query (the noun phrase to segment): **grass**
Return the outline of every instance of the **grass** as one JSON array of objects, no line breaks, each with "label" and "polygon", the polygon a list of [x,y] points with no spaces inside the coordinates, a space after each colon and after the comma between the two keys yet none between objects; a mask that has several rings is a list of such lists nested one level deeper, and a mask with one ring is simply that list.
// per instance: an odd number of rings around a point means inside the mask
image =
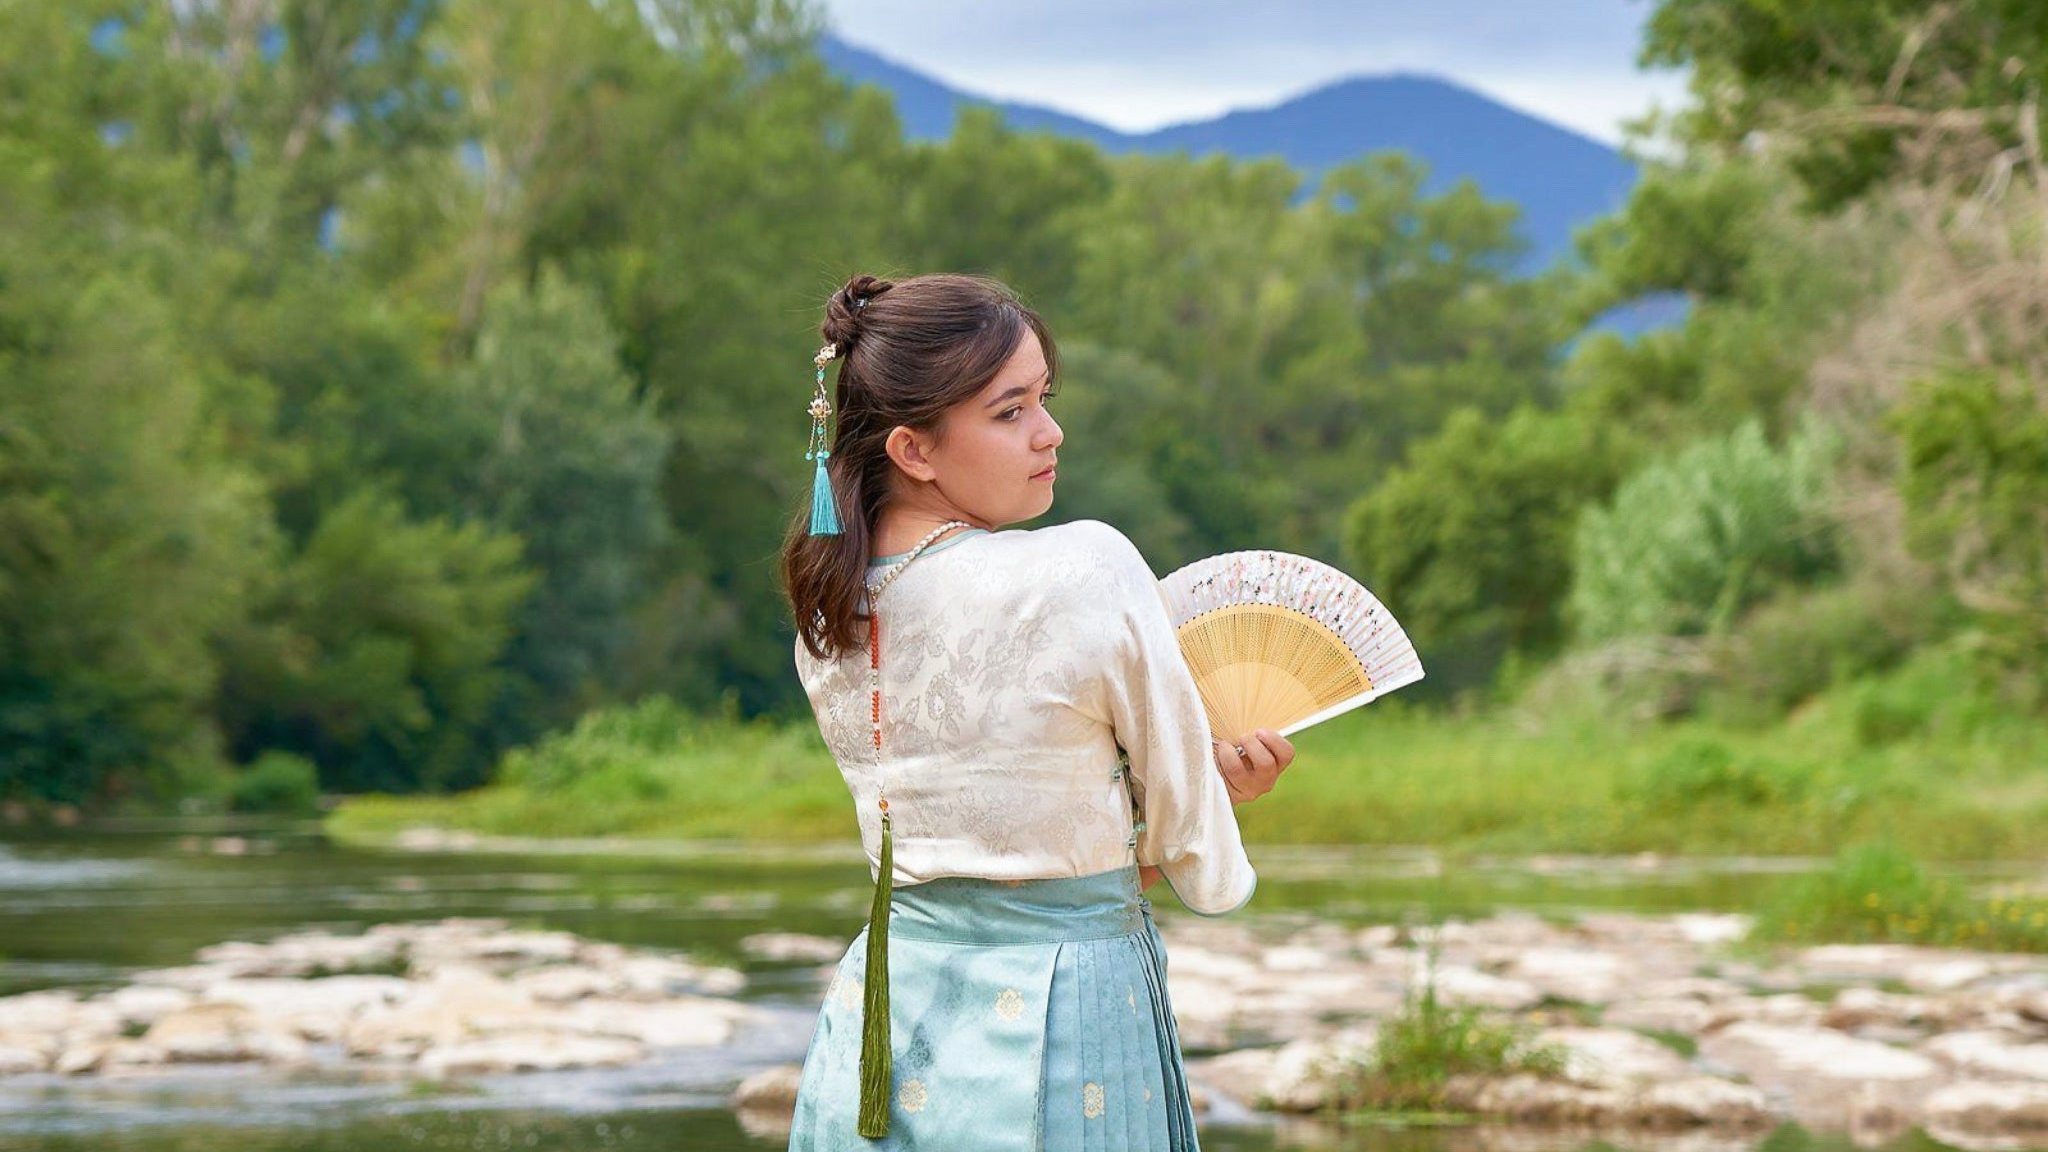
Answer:
[{"label": "grass", "polygon": [[1698,1042],[1696,1038],[1684,1033],[1666,1029],[1649,1028],[1636,1030],[1641,1034],[1689,1060],[1698,1054]]},{"label": "grass", "polygon": [[2048,952],[2048,898],[2014,893],[1985,896],[1972,894],[1956,881],[1936,875],[1894,842],[1880,840],[1845,847],[1828,869],[1788,879],[1777,886],[1757,910],[1750,934],[1750,943],[1886,942],[1975,947],[2000,951]]},{"label": "grass", "polygon": [[1464,1075],[1502,1076],[1520,1072],[1555,1077],[1564,1072],[1566,1056],[1560,1045],[1535,1043],[1533,1027],[1494,1019],[1477,1006],[1445,1005],[1437,1000],[1434,981],[1435,951],[1431,949],[1429,971],[1418,991],[1411,989],[1399,1010],[1380,1021],[1374,1053],[1369,1060],[1338,1068],[1330,1107],[1355,1119],[1440,1122],[1461,1115],[1449,1106],[1448,1086],[1453,1077]]},{"label": "grass", "polygon": [[[1297,759],[1275,791],[1238,811],[1248,843],[1426,845],[1451,852],[1831,855],[1852,844],[1887,836],[1901,851],[1926,859],[2026,859],[2048,853],[2048,725],[1959,696],[1937,667],[1906,666],[1887,676],[1843,685],[1768,727],[1744,727],[1700,721],[1628,726],[1592,706],[1529,719],[1505,711],[1460,713],[1410,707],[1397,696],[1296,735]],[[810,718],[791,724],[695,716],[655,697],[634,707],[606,710],[505,759],[497,785],[451,797],[351,797],[327,818],[330,831],[343,840],[375,840],[419,824],[513,836],[615,836],[783,842],[854,841],[855,827],[845,787]]]},{"label": "grass", "polygon": [[377,841],[417,824],[496,835],[548,837],[629,837],[797,842],[856,839],[846,790],[813,724],[787,725],[694,715],[659,696],[632,707],[589,713],[573,728],[506,756],[497,784],[449,796],[366,796],[349,798],[327,817],[327,831],[343,841]]}]

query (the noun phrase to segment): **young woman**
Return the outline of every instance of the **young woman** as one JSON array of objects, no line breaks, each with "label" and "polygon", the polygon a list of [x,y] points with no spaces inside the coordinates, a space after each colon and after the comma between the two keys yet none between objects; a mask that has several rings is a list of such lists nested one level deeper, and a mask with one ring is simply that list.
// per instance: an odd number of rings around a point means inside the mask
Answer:
[{"label": "young woman", "polygon": [[[782,576],[798,631],[794,661],[826,742],[848,785],[877,884],[875,912],[847,950],[826,993],[802,1074],[790,1144],[797,1149],[1181,1150],[1198,1148],[1166,982],[1166,957],[1143,891],[1162,876],[1188,909],[1212,917],[1242,908],[1257,885],[1232,808],[1270,790],[1295,751],[1272,730],[1214,740],[1151,569],[1127,537],[1100,520],[1002,531],[1051,507],[1063,434],[1046,403],[1057,392],[1058,352],[1042,321],[998,281],[941,273],[892,282],[857,275],[828,301],[812,414],[816,449],[828,411],[838,417],[808,521],[794,524],[782,551]],[[823,367],[840,359],[834,400],[824,399]]]}]

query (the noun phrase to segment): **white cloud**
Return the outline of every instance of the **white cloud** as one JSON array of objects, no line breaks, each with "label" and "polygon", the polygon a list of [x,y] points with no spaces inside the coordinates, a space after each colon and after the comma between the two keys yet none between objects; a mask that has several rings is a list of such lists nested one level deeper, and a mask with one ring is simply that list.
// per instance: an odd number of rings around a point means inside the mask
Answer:
[{"label": "white cloud", "polygon": [[1682,74],[1639,71],[1633,62],[1647,3],[1642,0],[1583,0],[1539,7],[1522,0],[1442,0],[1430,5],[1327,0],[1249,6],[1233,0],[1120,0],[1044,0],[1030,5],[954,0],[819,0],[837,36],[972,94],[1051,107],[1133,133],[1275,103],[1341,79],[1398,72],[1434,74],[1605,142],[1619,143],[1622,120],[1683,99]]},{"label": "white cloud", "polygon": [[1622,141],[1622,120],[1638,118],[1655,106],[1671,111],[1687,102],[1686,77],[1675,73],[1648,73],[1631,76],[1573,75],[1505,75],[1488,78],[1464,78],[1469,85],[1505,105],[1570,128],[1612,145]]}]

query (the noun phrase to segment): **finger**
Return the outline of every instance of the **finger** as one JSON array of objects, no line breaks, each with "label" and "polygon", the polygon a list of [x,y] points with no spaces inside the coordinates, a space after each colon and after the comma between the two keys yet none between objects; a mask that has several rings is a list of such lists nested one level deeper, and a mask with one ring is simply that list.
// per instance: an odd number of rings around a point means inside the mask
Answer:
[{"label": "finger", "polygon": [[1278,769],[1284,770],[1294,758],[1295,750],[1290,741],[1271,729],[1261,729],[1257,732],[1260,738],[1274,755]]},{"label": "finger", "polygon": [[1229,742],[1219,739],[1213,739],[1212,744],[1218,769],[1234,799],[1251,793],[1253,782],[1249,777],[1246,765]]},{"label": "finger", "polygon": [[1265,743],[1259,732],[1255,732],[1246,736],[1241,742],[1244,748],[1249,770],[1256,775],[1267,777],[1277,772],[1277,759],[1274,753]]}]

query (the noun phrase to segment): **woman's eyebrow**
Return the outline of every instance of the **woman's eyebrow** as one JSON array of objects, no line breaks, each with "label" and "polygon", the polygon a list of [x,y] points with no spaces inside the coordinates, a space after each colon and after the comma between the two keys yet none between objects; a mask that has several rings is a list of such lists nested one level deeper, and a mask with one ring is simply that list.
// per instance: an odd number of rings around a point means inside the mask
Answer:
[{"label": "woman's eyebrow", "polygon": [[[984,407],[990,407],[1028,391],[1028,386],[1014,386],[985,404]],[[1043,383],[1049,374],[1049,368],[1046,373],[1042,373],[1035,383]]]}]

